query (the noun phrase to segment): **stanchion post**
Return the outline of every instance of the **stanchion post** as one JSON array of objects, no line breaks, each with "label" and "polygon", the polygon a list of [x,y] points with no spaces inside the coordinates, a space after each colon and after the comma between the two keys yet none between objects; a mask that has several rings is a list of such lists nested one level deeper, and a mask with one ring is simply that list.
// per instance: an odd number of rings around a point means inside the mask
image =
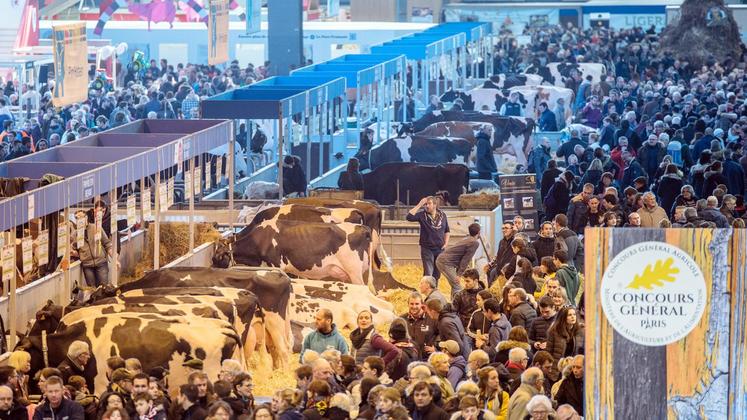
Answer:
[{"label": "stanchion post", "polygon": [[160,252],[160,213],[161,209],[160,202],[161,189],[160,187],[161,179],[160,168],[156,173],[155,180],[156,180],[155,197],[155,212],[154,217],[155,221],[154,230],[154,239],[153,264],[154,270],[160,269],[160,260],[159,256]]},{"label": "stanchion post", "polygon": [[[9,317],[10,325],[9,329],[10,335],[8,344],[10,349],[14,348],[16,344],[17,330],[17,303],[16,298],[17,276],[16,270],[15,269],[10,279],[9,296]],[[7,243],[14,245],[14,250],[18,248],[15,246],[16,240],[16,229],[11,229],[9,235],[9,242]]]}]

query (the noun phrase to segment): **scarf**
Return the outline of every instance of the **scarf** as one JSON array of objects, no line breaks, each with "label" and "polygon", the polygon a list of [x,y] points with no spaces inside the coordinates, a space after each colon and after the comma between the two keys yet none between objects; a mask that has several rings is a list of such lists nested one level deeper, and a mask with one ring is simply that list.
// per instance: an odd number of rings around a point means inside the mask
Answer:
[{"label": "scarf", "polygon": [[351,341],[355,349],[360,349],[366,339],[373,330],[373,324],[371,326],[363,330],[358,328],[351,332],[350,337]]}]

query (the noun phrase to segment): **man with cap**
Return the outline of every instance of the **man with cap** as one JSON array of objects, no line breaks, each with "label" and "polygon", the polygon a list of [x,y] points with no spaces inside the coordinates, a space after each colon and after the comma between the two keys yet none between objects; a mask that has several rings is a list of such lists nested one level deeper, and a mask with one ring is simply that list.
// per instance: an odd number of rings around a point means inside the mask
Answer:
[{"label": "man with cap", "polygon": [[[131,396],[133,385],[133,377],[131,373],[124,368],[119,368],[112,372],[110,387],[111,392],[116,393],[121,397],[124,407],[127,411],[130,417],[134,417],[136,413],[133,400]],[[106,401],[103,394],[100,401]]]},{"label": "man with cap", "polygon": [[461,353],[460,346],[455,340],[447,340],[439,343],[439,349],[440,349],[449,356],[449,369],[447,375],[446,374],[448,380],[454,389],[456,389],[458,384],[466,379],[467,363],[465,358]]},{"label": "man with cap", "polygon": [[198,359],[190,359],[181,364],[183,365],[182,366],[187,368],[188,374],[191,374],[195,372],[200,372],[203,370],[204,364],[202,360]]},{"label": "man with cap", "polygon": [[62,379],[66,384],[71,376],[76,375],[86,378],[87,387],[91,390],[95,389],[92,375],[85,375],[85,371],[91,358],[89,346],[86,342],[78,340],[71,343],[68,349],[66,359],[58,365],[58,368],[62,374]]}]

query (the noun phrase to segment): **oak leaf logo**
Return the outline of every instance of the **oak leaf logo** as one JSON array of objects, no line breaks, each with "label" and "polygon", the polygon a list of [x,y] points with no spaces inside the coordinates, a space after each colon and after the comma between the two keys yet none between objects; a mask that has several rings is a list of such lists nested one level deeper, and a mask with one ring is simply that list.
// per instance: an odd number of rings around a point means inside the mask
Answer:
[{"label": "oak leaf logo", "polygon": [[679,269],[673,266],[674,259],[670,257],[665,260],[657,260],[655,264],[648,264],[640,275],[635,275],[633,281],[626,287],[630,289],[643,289],[651,290],[656,287],[660,287],[664,286],[665,282],[673,282],[677,279],[672,275],[679,273]]}]

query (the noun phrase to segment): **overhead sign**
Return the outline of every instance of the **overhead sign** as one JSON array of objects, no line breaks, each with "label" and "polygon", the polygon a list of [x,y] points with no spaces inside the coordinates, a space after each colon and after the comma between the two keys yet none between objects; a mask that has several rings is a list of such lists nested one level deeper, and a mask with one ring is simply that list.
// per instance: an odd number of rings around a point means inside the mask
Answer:
[{"label": "overhead sign", "polygon": [[55,84],[53,92],[53,103],[56,108],[85,101],[88,97],[88,79],[87,46],[86,27],[84,22],[68,24],[53,26],[52,40],[53,44],[53,56],[55,72]]},{"label": "overhead sign", "polygon": [[262,0],[246,0],[246,33],[247,35],[255,33],[260,32],[261,28],[261,4]]},{"label": "overhead sign", "polygon": [[663,346],[677,341],[688,335],[700,322],[707,302],[707,293],[704,275],[696,262],[684,251],[672,245],[662,242],[643,242],[628,247],[612,259],[603,276],[600,295],[602,302],[602,308],[609,322],[618,333],[629,340],[644,346]]},{"label": "overhead sign", "polygon": [[209,5],[208,30],[208,64],[211,65],[221,64],[229,60],[228,49],[229,13],[229,0],[210,0]]}]

